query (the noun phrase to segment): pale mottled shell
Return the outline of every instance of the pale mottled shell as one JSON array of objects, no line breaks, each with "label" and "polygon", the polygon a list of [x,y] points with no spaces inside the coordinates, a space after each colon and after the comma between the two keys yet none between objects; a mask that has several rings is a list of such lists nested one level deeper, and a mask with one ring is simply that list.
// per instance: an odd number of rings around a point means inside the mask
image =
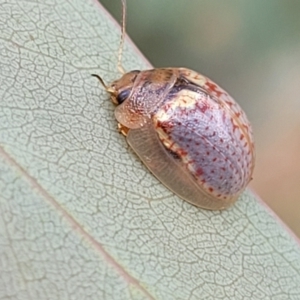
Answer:
[{"label": "pale mottled shell", "polygon": [[[221,209],[225,208],[235,201],[250,181],[254,166],[254,147],[250,123],[242,109],[223,89],[207,78],[191,70],[182,68],[176,69],[157,69],[140,72],[133,84],[130,96],[120,105],[116,109],[116,118],[123,126],[130,128],[127,140],[133,149],[156,177],[176,194],[194,205],[210,209]],[[122,78],[118,82],[121,87]]]}]

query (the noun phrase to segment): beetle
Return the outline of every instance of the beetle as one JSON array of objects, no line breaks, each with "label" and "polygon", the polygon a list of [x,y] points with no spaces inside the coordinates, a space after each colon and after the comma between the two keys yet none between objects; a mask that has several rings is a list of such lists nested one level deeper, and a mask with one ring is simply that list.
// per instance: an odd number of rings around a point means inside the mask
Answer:
[{"label": "beetle", "polygon": [[[208,78],[192,70],[184,68],[159,68],[141,71],[135,70],[125,73],[121,66],[121,49],[118,61],[119,70],[124,73],[121,78],[114,81],[107,86],[99,75],[93,74],[99,80],[111,97],[112,102],[116,105],[115,115],[120,131],[126,138],[129,145],[153,174],[168,188],[183,199],[196,206],[207,209],[216,210],[225,209],[235,202],[252,178],[255,156],[253,137],[251,126],[244,112],[228,93]],[[121,46],[122,50],[125,33],[125,5],[123,1],[123,20]]]}]

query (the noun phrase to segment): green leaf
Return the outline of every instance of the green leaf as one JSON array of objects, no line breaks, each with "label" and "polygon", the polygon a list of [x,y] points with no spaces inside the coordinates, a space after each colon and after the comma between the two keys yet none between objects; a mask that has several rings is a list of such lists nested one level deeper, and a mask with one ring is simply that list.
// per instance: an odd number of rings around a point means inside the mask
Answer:
[{"label": "green leaf", "polygon": [[[0,299],[300,299],[300,251],[298,242],[263,204],[247,191],[232,208],[221,212],[213,212],[199,209],[177,198],[152,176],[129,148],[124,139],[118,132],[112,105],[103,89],[91,74],[98,73],[108,82],[119,77],[116,66],[120,34],[118,26],[100,5],[90,0],[53,0],[37,1],[1,0],[0,5],[0,230]],[[149,66],[131,42],[126,41],[124,65],[127,70],[142,68]]]}]

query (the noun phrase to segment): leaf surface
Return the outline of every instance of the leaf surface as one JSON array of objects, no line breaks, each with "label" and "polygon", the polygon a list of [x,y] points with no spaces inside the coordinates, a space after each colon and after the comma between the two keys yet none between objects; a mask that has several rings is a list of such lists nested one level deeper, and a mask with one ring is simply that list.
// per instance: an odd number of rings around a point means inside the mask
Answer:
[{"label": "leaf surface", "polygon": [[[255,299],[300,299],[300,249],[296,240],[264,205],[248,190],[231,209],[220,212],[205,211],[182,201],[164,187],[152,176],[129,148],[124,138],[118,133],[112,105],[103,89],[91,74],[98,73],[107,83],[119,77],[116,66],[120,35],[118,26],[100,5],[90,0],[50,0],[40,1],[0,0],[0,233],[0,299]],[[127,40],[124,56],[124,65],[127,70],[150,67],[131,42]]]}]

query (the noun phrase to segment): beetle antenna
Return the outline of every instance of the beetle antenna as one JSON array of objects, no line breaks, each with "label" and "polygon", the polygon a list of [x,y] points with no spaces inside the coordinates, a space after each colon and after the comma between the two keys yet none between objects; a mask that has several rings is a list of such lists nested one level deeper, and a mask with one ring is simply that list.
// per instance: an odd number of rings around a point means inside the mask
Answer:
[{"label": "beetle antenna", "polygon": [[122,56],[123,52],[124,42],[126,31],[126,0],[122,0],[122,24],[121,39],[119,48],[118,53],[118,62],[117,66],[119,71],[121,74],[125,74],[125,71],[122,65]]},{"label": "beetle antenna", "polygon": [[93,76],[97,78],[105,89],[108,90],[108,88],[106,84],[105,84],[103,80],[99,75],[95,74],[91,74],[91,76]]},{"label": "beetle antenna", "polygon": [[95,74],[91,74],[92,76],[97,78],[108,93],[112,94],[112,95],[116,93],[114,89],[114,88],[111,87],[106,85],[103,80],[99,75]]}]

